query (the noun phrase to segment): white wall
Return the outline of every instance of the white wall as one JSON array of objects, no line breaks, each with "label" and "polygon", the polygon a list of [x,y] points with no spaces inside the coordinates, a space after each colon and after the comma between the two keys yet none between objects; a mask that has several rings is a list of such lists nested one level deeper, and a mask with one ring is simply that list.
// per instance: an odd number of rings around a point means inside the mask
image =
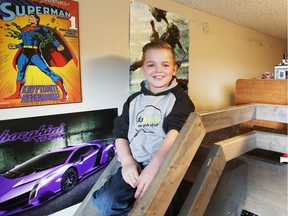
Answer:
[{"label": "white wall", "polygon": [[[286,50],[286,43],[221,19],[181,5],[169,0],[156,1],[152,0],[142,0],[141,2],[172,12],[190,19],[190,73],[189,94],[196,105],[197,111],[217,109],[234,104],[234,90],[236,80],[240,78],[260,78],[262,73],[266,71],[274,72],[274,65],[280,62],[283,54]],[[128,95],[129,73],[129,0],[92,0],[80,0],[79,5],[80,27],[80,53],[82,92],[83,103],[78,103],[6,109],[0,109],[0,120],[65,113],[82,111],[103,109],[117,107],[121,112],[123,103]]]}]

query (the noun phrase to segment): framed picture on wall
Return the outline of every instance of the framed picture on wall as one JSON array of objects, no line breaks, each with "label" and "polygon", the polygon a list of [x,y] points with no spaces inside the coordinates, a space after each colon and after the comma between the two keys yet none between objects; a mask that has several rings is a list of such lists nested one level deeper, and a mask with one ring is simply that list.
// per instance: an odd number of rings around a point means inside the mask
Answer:
[{"label": "framed picture on wall", "polygon": [[38,0],[27,0],[23,1],[7,0],[0,1],[0,32],[1,36],[0,43],[0,108],[6,108],[43,105],[82,102],[81,87],[81,80],[79,54],[79,25],[78,2],[67,0],[56,1]]}]

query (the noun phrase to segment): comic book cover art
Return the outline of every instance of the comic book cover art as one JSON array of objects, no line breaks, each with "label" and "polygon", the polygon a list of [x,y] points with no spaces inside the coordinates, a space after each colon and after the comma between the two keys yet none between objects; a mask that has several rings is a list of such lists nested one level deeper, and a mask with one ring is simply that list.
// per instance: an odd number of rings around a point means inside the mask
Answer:
[{"label": "comic book cover art", "polygon": [[189,66],[188,68],[189,50],[189,28],[188,26],[189,20],[165,10],[145,4],[135,1],[130,1],[130,81],[129,86],[130,94],[140,90],[140,84],[144,77],[141,68],[142,64],[141,60],[142,54],[142,48],[146,43],[159,40],[162,40],[170,44],[174,49],[176,59],[178,67],[177,76],[178,82],[187,92],[188,88]]},{"label": "comic book cover art", "polygon": [[6,108],[66,103],[82,102],[79,51],[79,28],[78,3],[70,0],[26,0],[22,1],[10,0],[2,0],[0,3],[0,66],[0,108]]}]

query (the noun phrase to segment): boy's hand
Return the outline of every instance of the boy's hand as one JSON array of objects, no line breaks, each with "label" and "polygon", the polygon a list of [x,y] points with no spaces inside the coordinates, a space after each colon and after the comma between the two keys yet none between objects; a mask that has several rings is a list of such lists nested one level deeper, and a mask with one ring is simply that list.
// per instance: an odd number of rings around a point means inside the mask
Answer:
[{"label": "boy's hand", "polygon": [[167,154],[177,137],[179,133],[176,129],[171,129],[167,134],[159,149],[153,157],[149,164],[144,168],[137,181],[136,184],[137,189],[134,196],[136,198],[143,196],[143,195],[147,189],[154,177],[163,161]]},{"label": "boy's hand", "polygon": [[147,189],[155,175],[157,173],[158,167],[156,167],[150,164],[148,164],[143,170],[140,175],[136,183],[137,189],[134,196],[136,199],[143,196],[143,195]]},{"label": "boy's hand", "polygon": [[139,177],[139,173],[141,173],[141,168],[137,162],[133,159],[128,161],[127,161],[124,163],[122,163],[122,174],[124,181],[130,185],[134,188],[136,187],[136,183]]}]

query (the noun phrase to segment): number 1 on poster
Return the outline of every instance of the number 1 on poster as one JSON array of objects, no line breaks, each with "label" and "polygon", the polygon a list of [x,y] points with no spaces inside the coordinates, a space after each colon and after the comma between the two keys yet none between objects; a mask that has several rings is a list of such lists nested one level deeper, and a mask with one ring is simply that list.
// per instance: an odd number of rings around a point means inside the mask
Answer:
[{"label": "number 1 on poster", "polygon": [[69,19],[71,23],[71,26],[69,28],[73,30],[77,30],[76,24],[75,20],[76,22],[76,18],[73,16],[72,15],[70,19]]}]

